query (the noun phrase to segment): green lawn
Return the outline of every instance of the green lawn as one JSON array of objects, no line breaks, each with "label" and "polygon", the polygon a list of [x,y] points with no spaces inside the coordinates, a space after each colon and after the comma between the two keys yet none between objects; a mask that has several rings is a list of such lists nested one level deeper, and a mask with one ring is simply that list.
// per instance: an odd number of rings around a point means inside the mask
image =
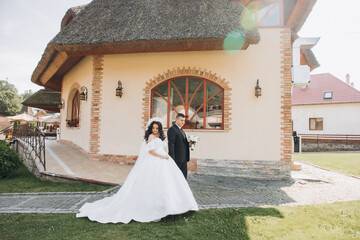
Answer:
[{"label": "green lawn", "polygon": [[22,166],[16,171],[14,178],[3,180],[2,178],[0,181],[0,193],[12,193],[35,192],[65,192],[88,191],[102,191],[110,188],[114,186],[106,186],[95,184],[76,182],[65,183],[63,182],[56,182],[44,181],[35,177],[28,171],[26,167]]},{"label": "green lawn", "polygon": [[353,175],[360,177],[360,153],[350,153],[352,152],[344,153],[339,153],[333,152],[331,153],[311,153],[293,154],[293,160],[303,161],[310,163],[339,172],[346,174]]},{"label": "green lawn", "polygon": [[198,212],[192,212],[177,216],[169,216],[157,223],[142,223],[132,222],[128,224],[103,224],[92,222],[85,218],[77,219],[74,214],[0,214],[0,225],[2,239],[134,239],[234,239],[275,239],[294,240],[301,239],[305,240],[312,239],[340,240],[345,239],[360,239],[360,201],[352,201],[308,206],[261,208],[256,207],[202,210]]}]

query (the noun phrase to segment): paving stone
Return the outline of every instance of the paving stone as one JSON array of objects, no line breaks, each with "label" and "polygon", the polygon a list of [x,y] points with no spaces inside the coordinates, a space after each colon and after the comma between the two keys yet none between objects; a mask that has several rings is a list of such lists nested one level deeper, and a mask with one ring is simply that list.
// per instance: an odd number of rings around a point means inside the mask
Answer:
[{"label": "paving stone", "polygon": [[[303,163],[296,163],[302,165],[302,170],[297,172],[292,172],[292,178],[285,180],[278,180],[274,181],[266,180],[253,180],[236,177],[227,177],[196,175],[189,175],[188,180],[189,184],[198,203],[200,209],[238,207],[263,206],[296,205],[327,203],[342,201],[360,200],[360,179],[355,178],[322,169]],[[76,213],[81,206],[86,202],[92,202],[114,194],[118,191],[119,188],[115,188],[110,191],[99,192],[55,193],[2,194],[0,194],[0,213]]]}]

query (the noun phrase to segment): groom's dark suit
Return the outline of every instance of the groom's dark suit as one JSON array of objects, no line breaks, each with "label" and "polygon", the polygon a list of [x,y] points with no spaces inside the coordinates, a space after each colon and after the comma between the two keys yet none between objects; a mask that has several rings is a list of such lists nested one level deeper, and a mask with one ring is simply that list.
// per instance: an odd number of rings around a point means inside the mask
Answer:
[{"label": "groom's dark suit", "polygon": [[189,143],[186,137],[185,132],[181,129],[175,124],[171,127],[170,127],[167,133],[168,140],[169,154],[171,158],[172,158],[183,173],[184,177],[187,178],[187,161],[188,163],[190,157],[189,148]]}]

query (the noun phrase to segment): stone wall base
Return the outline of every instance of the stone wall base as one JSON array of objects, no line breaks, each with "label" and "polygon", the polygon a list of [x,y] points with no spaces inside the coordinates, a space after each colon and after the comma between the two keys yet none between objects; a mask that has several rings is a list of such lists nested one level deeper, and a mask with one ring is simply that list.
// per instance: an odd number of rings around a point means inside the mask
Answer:
[{"label": "stone wall base", "polygon": [[203,159],[197,159],[197,173],[199,174],[219,176],[240,177],[252,179],[277,180],[286,179],[291,177],[291,166],[290,162],[284,161],[262,161],[240,160],[225,160]]},{"label": "stone wall base", "polygon": [[[287,161],[262,161],[240,160],[225,160],[201,159],[191,158],[188,164],[188,171],[190,174],[195,173],[199,174],[219,176],[240,177],[255,179],[278,180],[290,178],[291,168],[291,162]],[[134,165],[138,157],[134,155],[119,155],[101,154],[91,155],[91,159],[107,162],[110,162],[127,165]],[[78,148],[81,152],[90,157],[90,153],[86,152],[86,151],[70,141],[66,140],[61,140],[62,143],[70,144]]]},{"label": "stone wall base", "polygon": [[310,139],[302,139],[301,144],[301,151],[304,152],[323,152],[344,151],[360,151],[360,141],[356,140],[350,141],[352,140],[336,140]]},{"label": "stone wall base", "polygon": [[25,167],[34,175],[39,178],[41,177],[41,174],[35,163],[34,159],[36,159],[35,157],[35,153],[29,150],[25,143],[24,143],[20,140],[16,140],[11,146],[14,151],[18,153]]}]

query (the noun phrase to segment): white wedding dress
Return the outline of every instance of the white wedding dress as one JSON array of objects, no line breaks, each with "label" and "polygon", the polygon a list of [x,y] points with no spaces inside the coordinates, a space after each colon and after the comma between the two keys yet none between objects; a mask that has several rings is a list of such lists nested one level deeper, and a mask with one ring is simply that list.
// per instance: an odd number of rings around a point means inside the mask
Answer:
[{"label": "white wedding dress", "polygon": [[188,184],[182,173],[175,163],[173,159],[169,158],[168,160],[157,157],[148,152],[153,149],[162,155],[168,155],[165,150],[167,143],[158,138],[156,138],[149,143],[143,142],[138,159],[123,185],[115,195],[90,203],[85,203],[80,209],[76,217],[88,217],[90,220],[102,223],[128,223],[132,220],[140,222],[149,222],[158,220],[168,215],[182,214],[191,210],[195,211],[199,209]]}]

